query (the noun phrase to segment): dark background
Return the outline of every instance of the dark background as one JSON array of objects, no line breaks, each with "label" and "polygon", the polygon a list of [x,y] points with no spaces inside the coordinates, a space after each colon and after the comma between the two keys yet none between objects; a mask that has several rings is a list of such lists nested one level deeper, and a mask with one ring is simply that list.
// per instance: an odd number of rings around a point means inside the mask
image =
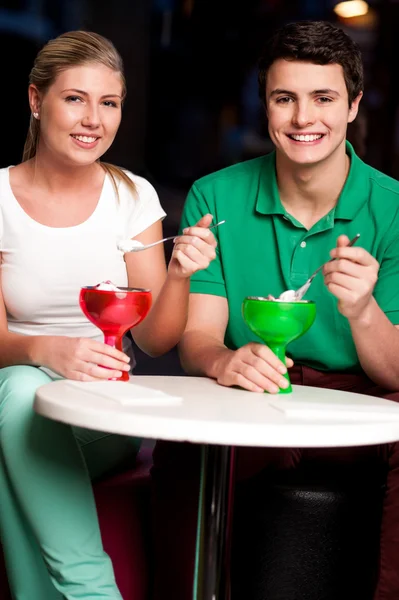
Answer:
[{"label": "dark background", "polygon": [[[106,159],[148,178],[153,184],[168,215],[164,223],[165,235],[173,235],[178,227],[182,206],[188,189],[195,179],[214,170],[271,151],[264,115],[257,94],[257,59],[267,37],[279,26],[290,21],[308,19],[324,19],[339,25],[360,45],[363,55],[366,79],[365,94],[358,119],[350,127],[348,137],[366,162],[395,178],[399,177],[398,48],[399,0],[370,0],[368,15],[339,21],[334,11],[335,0],[111,0],[0,0],[0,48],[2,84],[2,142],[0,146],[0,167],[20,163],[29,117],[27,92],[28,76],[36,53],[47,40],[69,30],[80,29],[93,30],[111,39],[123,57],[128,90],[120,131]],[[178,372],[176,352],[150,362],[138,352],[138,372]]]}]

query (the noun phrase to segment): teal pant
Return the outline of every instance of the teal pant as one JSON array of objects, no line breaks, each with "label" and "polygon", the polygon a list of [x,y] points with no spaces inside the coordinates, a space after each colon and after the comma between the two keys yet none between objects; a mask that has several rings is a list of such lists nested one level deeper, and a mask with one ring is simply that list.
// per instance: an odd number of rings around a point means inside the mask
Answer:
[{"label": "teal pant", "polygon": [[140,442],[131,438],[75,428],[50,420],[35,414],[32,407],[36,389],[52,379],[38,368],[27,366],[15,366],[0,369],[0,533],[12,595],[15,600],[94,600],[103,599],[121,600],[110,559],[103,549],[92,488],[91,478],[101,475],[123,461],[134,461]]}]

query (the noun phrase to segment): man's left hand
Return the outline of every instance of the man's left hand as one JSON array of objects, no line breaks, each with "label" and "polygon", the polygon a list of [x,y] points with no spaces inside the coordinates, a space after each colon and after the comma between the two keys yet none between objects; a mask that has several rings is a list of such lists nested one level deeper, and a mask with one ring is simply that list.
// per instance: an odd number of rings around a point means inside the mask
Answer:
[{"label": "man's left hand", "polygon": [[338,298],[338,308],[341,313],[350,320],[358,320],[371,303],[374,288],[378,278],[379,263],[364,249],[360,247],[348,247],[349,239],[346,235],[340,235],[337,241],[337,247],[330,252],[331,257],[337,259],[326,264],[323,269],[324,280],[327,287],[332,294]]}]

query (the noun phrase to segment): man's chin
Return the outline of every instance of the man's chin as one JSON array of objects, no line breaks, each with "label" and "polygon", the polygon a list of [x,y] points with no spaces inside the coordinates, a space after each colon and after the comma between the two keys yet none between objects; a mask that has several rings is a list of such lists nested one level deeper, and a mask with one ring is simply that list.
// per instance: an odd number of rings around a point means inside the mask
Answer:
[{"label": "man's chin", "polygon": [[316,151],[318,152],[308,152],[304,149],[296,152],[283,152],[284,158],[284,162],[286,162],[299,167],[311,167],[322,163],[327,160],[332,153]]}]

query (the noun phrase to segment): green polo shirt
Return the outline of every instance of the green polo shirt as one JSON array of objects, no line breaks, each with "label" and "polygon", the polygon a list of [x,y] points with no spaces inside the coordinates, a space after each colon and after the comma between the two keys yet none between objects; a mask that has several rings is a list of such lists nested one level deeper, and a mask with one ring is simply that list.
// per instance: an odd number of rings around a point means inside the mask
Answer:
[{"label": "green polo shirt", "polygon": [[[226,297],[229,305],[229,319],[224,343],[234,350],[251,341],[260,341],[249,329],[243,320],[241,310],[242,300],[247,296],[279,296],[285,289],[295,289],[301,286],[318,266],[329,259],[329,251],[336,246],[337,236],[344,234],[351,238],[360,233],[359,244],[375,257],[380,264],[379,277],[374,292],[376,301],[393,324],[399,324],[399,183],[364,163],[355,153],[351,145],[347,142],[347,152],[351,161],[349,174],[337,204],[331,211],[308,230],[285,210],[280,200],[276,179],[275,152],[262,157],[240,163],[204,177],[194,183],[187,197],[182,218],[182,227],[195,223],[208,211],[214,215],[215,222],[226,218],[226,223],[215,231],[218,241],[217,257],[208,268],[193,275],[191,279],[191,292]],[[315,322],[306,334],[289,345],[288,352],[295,362],[323,370],[354,371],[361,370],[348,321],[337,309],[337,299],[328,291],[321,274],[316,277],[305,298],[316,302],[317,314]]]}]

